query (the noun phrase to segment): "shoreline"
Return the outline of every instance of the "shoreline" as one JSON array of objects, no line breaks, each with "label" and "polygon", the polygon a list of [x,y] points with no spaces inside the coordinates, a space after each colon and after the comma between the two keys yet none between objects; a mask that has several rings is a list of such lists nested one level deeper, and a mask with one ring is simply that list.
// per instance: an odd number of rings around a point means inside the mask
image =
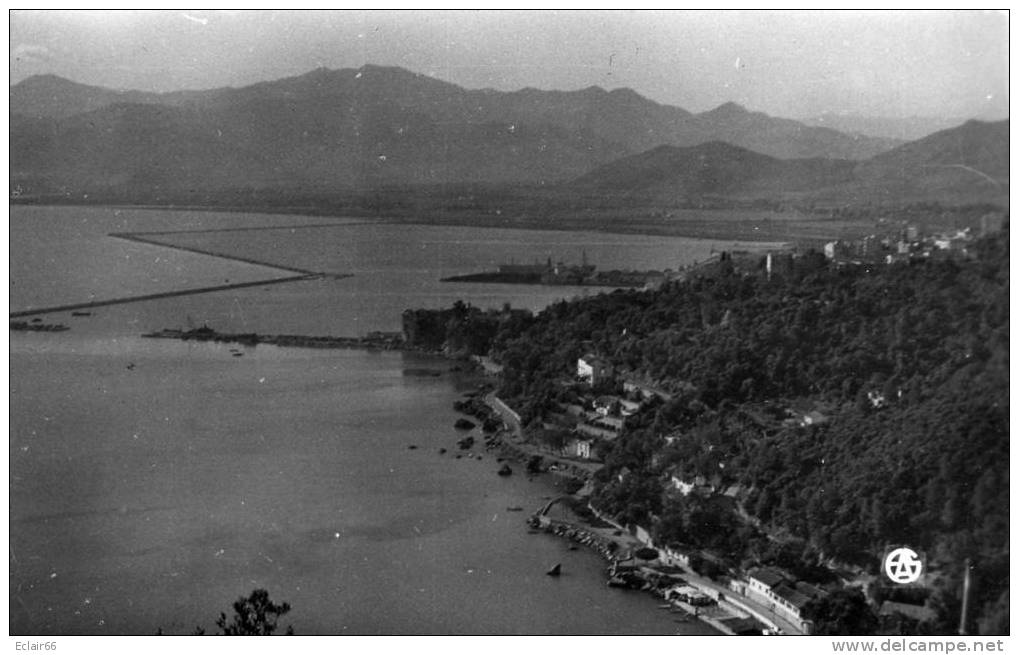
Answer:
[{"label": "shoreline", "polygon": [[[580,517],[573,521],[549,518],[548,513],[567,498],[582,499],[587,497],[581,495],[590,483],[590,479],[599,467],[593,469],[581,467],[578,463],[551,455],[512,439],[516,431],[504,422],[505,427],[491,434],[483,434],[485,450],[497,450],[500,455],[497,462],[509,459],[519,463],[531,462],[536,457],[542,458],[533,470],[528,465],[525,475],[545,474],[558,480],[545,480],[550,486],[563,493],[549,501],[530,515],[524,521],[530,532],[548,534],[581,545],[600,556],[610,565],[604,577],[607,588],[621,587],[625,590],[646,592],[670,606],[658,608],[683,615],[676,622],[698,621],[715,629],[722,635],[735,635],[739,634],[726,621],[734,621],[736,625],[746,625],[749,620],[740,612],[729,609],[713,608],[720,616],[707,616],[698,608],[678,600],[665,599],[665,588],[654,586],[655,579],[660,579],[660,572],[648,574],[641,572],[635,574],[641,582],[634,584],[619,584],[615,572],[622,563],[633,560],[633,551],[641,546],[632,535],[612,524],[606,523],[617,538],[598,534],[593,526],[583,525]],[[559,488],[561,482],[570,487],[570,479],[583,488],[574,494]],[[493,396],[488,396],[485,401],[492,416],[503,417],[492,401]],[[689,571],[683,571],[684,579],[696,576]],[[627,541],[633,541],[631,545],[620,545]]]},{"label": "shoreline", "polygon": [[[725,635],[778,633],[791,635],[800,634],[793,626],[777,623],[753,601],[694,571],[683,556],[676,558],[674,553],[664,553],[657,546],[658,558],[638,564],[634,553],[649,546],[624,527],[601,515],[588,501],[592,476],[603,466],[599,463],[574,461],[552,455],[521,441],[523,430],[513,421],[512,410],[493,394],[486,394],[484,400],[490,416],[502,418],[505,427],[485,437],[485,449],[498,448],[501,454],[518,462],[528,462],[527,474],[546,473],[567,482],[565,491],[534,512],[524,521],[530,531],[552,535],[586,547],[608,562],[606,586],[647,592],[665,603],[658,608],[685,614],[684,620],[698,620]],[[694,588],[703,596],[712,600],[706,605],[691,604],[676,592],[670,599],[670,590],[681,586]],[[564,508],[560,517],[553,517],[549,514],[557,505]],[[575,503],[585,502],[585,511],[575,510]]]},{"label": "shoreline", "polygon": [[[777,626],[760,612],[751,610],[746,604],[746,600],[727,590],[723,593],[717,585],[697,574],[686,565],[664,564],[652,559],[640,565],[634,553],[645,546],[620,526],[609,523],[609,528],[600,528],[592,524],[584,525],[585,520],[578,516],[572,519],[552,518],[547,515],[556,504],[571,496],[565,495],[550,502],[526,519],[527,525],[533,530],[552,535],[584,546],[598,554],[608,563],[606,586],[645,592],[664,602],[659,608],[683,614],[683,621],[699,621],[714,628],[724,635],[760,634],[776,630]],[[696,604],[677,593],[671,596],[670,591],[679,586],[692,587],[713,601],[706,604]],[[596,530],[604,530],[610,534],[599,534]]]},{"label": "shoreline", "polygon": [[[109,203],[57,203],[11,202],[11,206],[116,208],[149,211],[185,211],[307,217],[312,218],[352,218],[358,220],[350,225],[390,224],[570,232],[588,232],[627,235],[662,236],[717,241],[733,241],[764,246],[787,244],[799,240],[819,241],[835,239],[846,226],[843,221],[826,228],[820,227],[828,220],[821,216],[800,218],[772,218],[770,210],[734,209],[680,209],[675,211],[693,215],[672,220],[651,216],[631,218],[616,215],[591,217],[583,215],[550,217],[530,216],[473,215],[469,216],[432,213],[426,218],[419,215],[383,215],[353,209],[339,212],[317,207],[229,206],[201,205],[152,205]],[[747,220],[758,224],[749,228],[740,221],[724,218],[739,213]],[[872,221],[863,221],[856,225],[861,232],[868,230]],[[308,227],[331,227],[349,224],[348,223],[315,225]],[[264,226],[239,229],[275,229],[275,226]]]}]

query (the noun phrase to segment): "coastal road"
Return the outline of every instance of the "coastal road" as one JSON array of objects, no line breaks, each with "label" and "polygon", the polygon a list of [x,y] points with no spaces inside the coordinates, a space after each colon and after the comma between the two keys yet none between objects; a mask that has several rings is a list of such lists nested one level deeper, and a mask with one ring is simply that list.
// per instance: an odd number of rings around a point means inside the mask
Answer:
[{"label": "coastal road", "polygon": [[697,574],[687,567],[680,565],[685,572],[685,577],[701,586],[709,587],[717,591],[726,598],[734,599],[752,609],[773,623],[786,635],[800,635],[804,634],[800,628],[782,617],[765,605],[746,596],[739,594],[727,587],[717,583],[710,579]]},{"label": "coastal road", "polygon": [[500,414],[503,422],[511,429],[513,445],[520,450],[535,455],[541,456],[546,463],[556,464],[568,470],[572,467],[592,474],[603,466],[599,463],[588,460],[567,458],[550,454],[546,451],[538,449],[527,443],[523,437],[523,430],[519,420],[519,416],[514,412],[502,401],[493,394],[487,394],[484,399],[487,405]]},{"label": "coastal road", "polygon": [[[735,599],[769,620],[786,635],[799,635],[804,634],[801,629],[779,615],[764,604],[739,594],[725,586],[699,575],[688,567],[680,566],[684,571],[684,577],[700,586],[713,589],[727,598]],[[636,549],[644,545],[620,525],[613,528],[596,528],[592,526],[583,526],[583,528],[605,539],[616,542],[620,552]],[[517,415],[504,403],[493,394],[488,394],[485,398],[486,403],[501,415],[503,420],[511,429],[518,446],[522,446],[522,429]],[[564,465],[578,466],[589,469],[592,473],[602,467],[598,463],[557,458],[535,450],[535,454],[539,454],[550,461],[555,461]]]}]

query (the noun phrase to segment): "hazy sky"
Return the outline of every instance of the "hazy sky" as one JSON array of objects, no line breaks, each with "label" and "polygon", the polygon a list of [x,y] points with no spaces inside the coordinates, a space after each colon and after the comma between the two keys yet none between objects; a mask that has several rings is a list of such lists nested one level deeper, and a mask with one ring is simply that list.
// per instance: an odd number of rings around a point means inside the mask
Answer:
[{"label": "hazy sky", "polygon": [[158,91],[242,85],[304,73],[316,67],[351,68],[367,63],[401,66],[470,88],[513,90],[528,87],[571,90],[597,85],[607,88],[629,87],[654,100],[701,112],[730,100],[777,116],[808,117],[828,111],[880,116],[1007,117],[1008,105],[1008,18],[1002,12],[933,12],[585,11],[239,11],[83,12],[63,10],[46,12],[13,11],[10,18],[10,75],[12,84],[32,74],[53,73],[87,84]]}]

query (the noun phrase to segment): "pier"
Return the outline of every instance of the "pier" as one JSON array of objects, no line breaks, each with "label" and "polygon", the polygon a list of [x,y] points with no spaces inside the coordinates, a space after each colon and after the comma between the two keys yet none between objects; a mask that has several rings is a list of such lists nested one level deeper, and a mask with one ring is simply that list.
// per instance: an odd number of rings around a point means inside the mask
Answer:
[{"label": "pier", "polygon": [[[110,237],[148,245],[152,245],[221,258],[290,272],[308,276],[321,275],[315,271],[268,262],[251,258],[228,254],[200,248],[167,243],[144,237],[149,236],[168,236],[176,234],[187,234],[199,231],[183,231],[171,232],[137,232],[109,233]],[[211,232],[215,230],[205,230],[204,232]]]},{"label": "pier", "polygon": [[[325,277],[336,279],[352,277],[352,274],[340,274],[326,273],[198,248],[161,242],[147,237],[200,232],[208,232],[271,229],[283,229],[275,228],[242,227],[216,230],[171,231],[155,232],[121,232],[108,234],[109,237],[220,258],[284,271],[296,274],[291,276],[253,281],[193,288],[148,294],[45,307],[11,312],[8,317],[14,318],[70,311],[85,310],[105,306],[162,299],[175,297],[310,280]],[[326,223],[309,227],[330,227]]]},{"label": "pier", "polygon": [[256,281],[195,288],[141,295],[54,306],[11,312],[8,317],[12,318],[79,310],[85,310],[105,306],[155,300],[173,297],[199,294],[277,284],[309,280],[318,278],[319,274],[305,274],[294,276]]}]

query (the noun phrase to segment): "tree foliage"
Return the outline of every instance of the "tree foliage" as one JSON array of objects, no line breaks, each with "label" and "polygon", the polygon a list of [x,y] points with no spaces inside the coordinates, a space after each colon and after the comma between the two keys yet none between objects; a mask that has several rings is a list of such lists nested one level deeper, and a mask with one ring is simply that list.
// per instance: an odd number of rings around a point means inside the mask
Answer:
[{"label": "tree foliage", "polygon": [[[223,635],[272,635],[277,631],[279,619],[290,611],[291,607],[287,602],[279,604],[274,603],[270,600],[268,592],[264,589],[254,589],[248,597],[241,597],[233,603],[234,614],[228,622],[226,614],[222,613],[216,623]],[[292,626],[288,626],[285,633],[292,636],[293,632]]]},{"label": "tree foliage", "polygon": [[[501,326],[491,339],[491,354],[505,366],[501,395],[533,421],[567,394],[557,381],[571,376],[579,356],[591,351],[609,360],[621,377],[634,376],[672,392],[672,397],[629,418],[623,435],[602,452],[606,465],[596,476],[595,504],[624,521],[651,526],[664,538],[723,551],[732,558],[762,558],[770,550],[760,531],[796,540],[798,555],[781,557],[809,572],[823,557],[874,569],[886,544],[906,543],[927,553],[929,565],[939,571],[933,603],[948,608],[962,583],[958,563],[969,557],[974,562],[974,631],[1002,625],[1008,580],[1009,262],[1007,231],[971,245],[972,259],[935,258],[887,266],[829,267],[822,257],[802,257],[770,280],[758,271],[719,266],[652,292],[620,291],[553,305],[535,317]],[[670,496],[670,475],[687,481],[699,477],[717,491],[738,484],[740,519],[703,507],[703,500]],[[793,406],[824,406],[828,421],[809,425],[788,418],[786,409]],[[829,614],[850,621],[854,600],[842,598]],[[937,629],[952,630],[947,619]]]}]

